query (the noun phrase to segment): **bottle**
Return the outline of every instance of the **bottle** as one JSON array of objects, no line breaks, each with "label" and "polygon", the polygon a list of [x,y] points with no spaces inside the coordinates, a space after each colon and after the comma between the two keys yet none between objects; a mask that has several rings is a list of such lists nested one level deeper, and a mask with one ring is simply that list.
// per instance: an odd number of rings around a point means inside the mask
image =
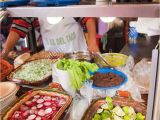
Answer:
[{"label": "bottle", "polygon": [[136,44],[136,40],[138,37],[138,33],[136,29],[136,21],[131,21],[129,24],[129,43],[132,44]]}]

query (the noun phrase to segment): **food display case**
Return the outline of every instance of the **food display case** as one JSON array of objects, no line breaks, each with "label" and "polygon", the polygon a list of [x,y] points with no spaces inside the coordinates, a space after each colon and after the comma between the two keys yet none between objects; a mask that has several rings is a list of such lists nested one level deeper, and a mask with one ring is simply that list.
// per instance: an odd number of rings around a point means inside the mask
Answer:
[{"label": "food display case", "polygon": [[[156,3],[148,4],[120,4],[116,3],[99,5],[89,4],[85,5],[83,2],[78,5],[61,6],[39,7],[28,6],[16,7],[7,7],[6,9],[9,14],[12,17],[60,17],[58,16],[66,17],[120,17],[127,18],[131,17],[135,18],[142,17],[147,18],[145,17],[152,18],[160,18],[159,10],[160,12],[160,4]],[[145,120],[160,120],[160,115],[157,113],[160,109],[160,57],[159,59],[160,53],[160,40],[156,47],[152,50],[151,67],[151,76],[150,81],[149,92],[146,98],[145,105],[138,102],[130,100],[133,98],[129,98],[130,103],[129,106],[133,102],[144,108],[148,107],[145,111],[146,116]],[[74,108],[73,102],[71,97],[73,94],[71,96],[67,95],[70,94],[70,89],[67,93],[63,93],[66,88],[65,83],[67,83],[66,80],[63,84],[61,81],[63,87],[59,92],[59,86],[55,84],[51,87],[56,88],[57,91],[50,94],[48,92],[48,97],[49,95],[53,98],[54,94],[60,95],[67,97],[68,101],[69,101],[63,110],[58,116],[59,117],[54,116],[55,120],[62,119],[67,120],[70,110]],[[138,58],[138,60],[142,59],[145,55],[143,53],[139,55],[139,52],[145,51],[140,48],[136,47],[140,51],[132,51],[131,46],[127,46],[125,45],[123,49],[119,52],[122,54],[128,55],[132,54],[134,58]],[[87,110],[84,114],[88,112],[88,114],[84,115],[82,119],[89,120],[88,118],[93,119],[94,114],[92,112],[96,112],[95,108],[97,109],[106,102],[103,97],[101,100],[94,102],[90,108],[95,110]],[[31,86],[27,83],[18,91],[26,94],[31,97],[26,100],[27,102],[32,96],[34,100],[32,88],[42,89],[39,87],[43,87],[47,88],[48,83],[46,81],[45,86]],[[61,59],[63,55],[56,54],[44,53],[43,54],[33,55],[36,59],[40,59],[44,57],[45,59],[52,58],[55,63]],[[52,73],[52,77],[56,80],[60,78],[68,78],[67,74],[57,70],[52,65],[52,68],[56,74]],[[13,104],[9,108],[5,114],[6,115],[12,114],[13,119],[17,120],[14,118],[17,114],[13,109],[13,108],[17,110],[16,106],[17,102]],[[89,78],[93,74],[92,69],[97,70],[96,66],[90,65],[93,66],[87,69],[91,73],[81,73],[86,75],[85,78]],[[14,81],[12,78],[16,71],[17,71],[27,64],[26,62],[21,66],[9,75],[8,78],[13,82],[19,83],[19,81]],[[3,116],[4,120],[9,120],[10,116]],[[44,107],[46,108],[46,112],[48,115],[48,110],[53,109],[53,105],[52,108]],[[36,117],[31,114],[29,117],[32,119],[36,119]],[[23,103],[19,102],[20,105],[24,104],[28,107],[24,99]],[[72,64],[79,64],[78,62],[68,61]],[[62,63],[65,64],[65,60],[59,63],[60,68]],[[58,78],[56,73],[60,73],[62,76]],[[115,102],[113,105],[117,105],[121,106],[122,105]],[[27,62],[31,62],[37,61],[32,59]],[[80,91],[73,89],[81,95]],[[140,46],[145,44],[143,40]],[[21,101],[24,96],[20,99],[16,101]],[[50,99],[49,101],[44,101],[50,104]],[[111,72],[113,67],[110,66]],[[87,65],[83,62],[84,66]],[[62,112],[65,113],[62,116]],[[18,113],[18,117],[19,115],[22,113]],[[91,113],[92,117],[89,116]],[[138,44],[138,42],[133,45]],[[29,89],[30,91],[26,93]],[[43,116],[41,117],[45,120]],[[49,75],[51,76],[51,72]],[[47,79],[49,78],[47,75]],[[117,97],[117,101],[119,100]],[[134,110],[137,112],[138,110]],[[13,116],[13,112],[15,112],[14,114]],[[86,70],[85,66],[84,68]],[[52,80],[49,81],[52,82]],[[76,67],[75,70],[76,72]],[[29,76],[24,76],[27,77]],[[114,97],[113,100],[114,102]],[[125,99],[124,102],[125,104]],[[40,103],[35,103],[38,104]],[[52,117],[47,117],[50,118]]]}]

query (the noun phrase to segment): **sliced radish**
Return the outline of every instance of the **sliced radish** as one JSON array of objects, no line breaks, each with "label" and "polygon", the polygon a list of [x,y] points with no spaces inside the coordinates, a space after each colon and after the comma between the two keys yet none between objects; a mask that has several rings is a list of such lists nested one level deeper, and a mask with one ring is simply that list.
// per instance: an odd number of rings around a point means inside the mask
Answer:
[{"label": "sliced radish", "polygon": [[51,96],[45,96],[42,98],[46,101],[47,99],[48,101],[51,100]]},{"label": "sliced radish", "polygon": [[52,108],[48,108],[45,110],[45,114],[50,114],[52,112]]},{"label": "sliced radish", "polygon": [[18,113],[14,115],[14,118],[19,118],[20,114]]},{"label": "sliced radish", "polygon": [[29,110],[29,112],[30,114],[34,114],[34,110]]},{"label": "sliced radish", "polygon": [[57,100],[56,97],[52,97],[52,101],[56,101]]},{"label": "sliced radish", "polygon": [[52,110],[55,111],[58,109],[54,106],[52,106]]},{"label": "sliced radish", "polygon": [[44,102],[45,107],[46,106],[50,106],[51,104],[51,102]]},{"label": "sliced radish", "polygon": [[38,110],[35,110],[34,112],[37,116],[38,114]]},{"label": "sliced radish", "polygon": [[44,102],[44,99],[39,99],[38,98],[37,103],[39,103],[39,104]]},{"label": "sliced radish", "polygon": [[51,101],[52,105],[56,105],[57,104],[56,101],[52,101],[52,103]]},{"label": "sliced radish", "polygon": [[37,116],[35,120],[42,120],[41,117]]},{"label": "sliced radish", "polygon": [[38,109],[43,107],[43,104],[37,104],[37,107]]},{"label": "sliced radish", "polygon": [[25,104],[29,107],[35,106],[36,103],[31,101],[27,101]]},{"label": "sliced radish", "polygon": [[41,96],[39,95],[35,95],[34,98],[39,98]]},{"label": "sliced radish", "polygon": [[62,107],[62,106],[55,102],[51,104],[53,105],[51,106],[54,106],[58,108]]},{"label": "sliced radish", "polygon": [[55,96],[56,100],[59,100],[60,98],[61,97]]},{"label": "sliced radish", "polygon": [[20,110],[25,111],[29,109],[27,106],[23,105],[21,105]]},{"label": "sliced radish", "polygon": [[22,115],[23,117],[27,117],[29,115],[29,111],[25,111]]},{"label": "sliced radish", "polygon": [[26,101],[28,102],[24,103],[28,106],[29,105],[33,102],[29,101]]},{"label": "sliced radish", "polygon": [[59,103],[60,105],[64,105],[66,103],[65,99],[60,99]]},{"label": "sliced radish", "polygon": [[35,110],[38,108],[35,106],[34,106],[30,109]]},{"label": "sliced radish", "polygon": [[26,119],[32,120],[36,118],[36,116],[37,115],[33,114],[27,117],[29,118]]},{"label": "sliced radish", "polygon": [[45,116],[45,113],[43,109],[42,109],[38,111],[38,115],[41,116]]},{"label": "sliced radish", "polygon": [[38,100],[36,99],[32,99],[32,102],[36,102]]},{"label": "sliced radish", "polygon": [[13,114],[14,118],[20,118],[18,117],[22,116],[22,112],[20,111],[15,111],[14,116]]}]

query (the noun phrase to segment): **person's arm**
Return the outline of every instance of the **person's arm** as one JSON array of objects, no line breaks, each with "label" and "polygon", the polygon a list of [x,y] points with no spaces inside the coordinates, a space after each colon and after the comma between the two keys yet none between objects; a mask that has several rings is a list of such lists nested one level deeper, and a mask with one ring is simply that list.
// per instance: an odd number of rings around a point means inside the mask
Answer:
[{"label": "person's arm", "polygon": [[86,23],[86,27],[88,32],[89,41],[88,42],[88,50],[91,52],[99,52],[99,47],[96,42],[96,23],[95,18],[90,18],[86,21],[85,25]]},{"label": "person's arm", "polygon": [[20,19],[14,20],[10,30],[9,34],[5,43],[4,49],[3,49],[0,57],[5,58],[3,59],[7,58],[8,54],[13,48],[18,40],[22,37],[22,38],[26,36],[26,35],[29,30],[30,29],[28,29],[31,23],[28,18],[22,18]]},{"label": "person's arm", "polygon": [[18,40],[20,39],[20,35],[17,33],[13,31],[10,31],[10,32],[5,43],[4,49],[2,50],[1,57],[3,58],[7,58],[8,54],[13,48]]}]

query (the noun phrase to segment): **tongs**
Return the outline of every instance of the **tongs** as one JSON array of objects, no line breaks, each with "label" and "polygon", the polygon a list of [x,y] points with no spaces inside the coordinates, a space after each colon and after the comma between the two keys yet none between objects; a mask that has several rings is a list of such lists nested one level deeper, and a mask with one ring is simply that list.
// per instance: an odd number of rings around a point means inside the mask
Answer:
[{"label": "tongs", "polygon": [[97,53],[92,53],[95,55],[103,61],[109,68],[113,68],[114,67],[110,65],[103,57],[99,52],[95,52]]}]

